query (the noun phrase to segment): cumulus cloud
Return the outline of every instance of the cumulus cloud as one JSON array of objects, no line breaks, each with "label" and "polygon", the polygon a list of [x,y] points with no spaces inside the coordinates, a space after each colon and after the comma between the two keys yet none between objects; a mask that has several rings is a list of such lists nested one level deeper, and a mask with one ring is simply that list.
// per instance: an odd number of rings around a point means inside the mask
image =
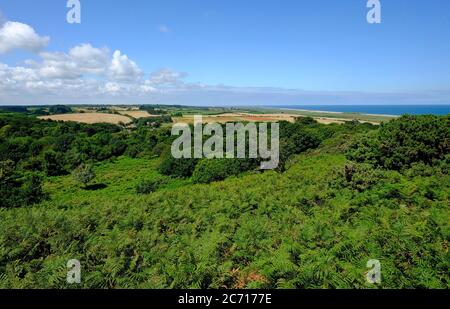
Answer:
[{"label": "cumulus cloud", "polygon": [[120,50],[116,50],[113,55],[113,57],[109,69],[109,76],[113,79],[117,81],[129,82],[139,80],[143,76],[143,72],[139,68],[135,62],[129,59],[127,55],[122,55]]},{"label": "cumulus cloud", "polygon": [[158,89],[154,87],[152,83],[148,80],[146,80],[140,87],[139,89],[144,93],[154,93],[158,92]]},{"label": "cumulus cloud", "polygon": [[175,72],[169,69],[162,69],[160,70],[155,72],[150,75],[149,81],[151,84],[158,85],[173,85],[182,84],[183,82],[182,80],[187,77],[188,73],[179,72]]},{"label": "cumulus cloud", "polygon": [[104,93],[113,94],[114,94],[118,93],[121,89],[121,85],[117,83],[113,82],[109,82],[104,85],[99,87],[99,90]]},{"label": "cumulus cloud", "polygon": [[22,66],[10,66],[0,63],[0,104],[13,103],[12,98],[16,97],[22,99],[26,97],[30,98],[43,97],[47,98],[53,96],[65,99],[93,98],[101,96],[106,97],[113,97],[141,95],[158,91],[147,81],[142,81],[143,73],[136,63],[118,50],[112,54],[107,47],[97,48],[89,44],[81,44],[72,48],[67,52],[39,52],[37,60],[26,60]]},{"label": "cumulus cloud", "polygon": [[32,27],[26,24],[18,22],[7,21],[1,25],[0,32],[0,53],[6,53],[11,51],[15,49],[22,49],[33,52],[37,52],[41,50],[48,45],[49,40],[50,40],[48,36],[43,37],[38,35]]},{"label": "cumulus cloud", "polygon": [[36,62],[30,61],[28,62],[31,66],[35,68],[39,75],[44,79],[71,79],[80,78],[82,74],[79,69],[78,64],[65,53],[51,53],[46,52],[39,54],[43,60],[42,62]]},{"label": "cumulus cloud", "polygon": [[77,79],[89,75],[97,77],[108,78],[114,81],[125,82],[131,82],[139,80],[143,75],[142,71],[135,62],[129,59],[126,55],[122,55],[120,51],[117,51],[111,56],[108,48],[98,48],[94,47],[89,44],[81,44],[70,49],[68,53],[58,52],[39,52],[40,60],[29,60],[24,62],[31,68],[34,69],[39,76],[43,79]]},{"label": "cumulus cloud", "polygon": [[84,72],[96,74],[101,74],[105,73],[109,60],[109,50],[106,48],[95,48],[88,44],[82,44],[73,48],[69,51],[69,55],[74,62],[76,62],[80,70]]}]

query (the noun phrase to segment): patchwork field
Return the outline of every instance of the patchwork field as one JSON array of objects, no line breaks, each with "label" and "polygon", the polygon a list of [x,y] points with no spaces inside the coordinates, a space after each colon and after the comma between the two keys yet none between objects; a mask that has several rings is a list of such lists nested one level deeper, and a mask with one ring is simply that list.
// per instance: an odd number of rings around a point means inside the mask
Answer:
[{"label": "patchwork field", "polygon": [[[248,122],[270,122],[287,121],[293,123],[297,117],[311,117],[321,124],[342,124],[348,121],[356,120],[362,123],[370,123],[376,125],[396,118],[395,116],[381,115],[370,115],[354,113],[344,113],[320,111],[292,110],[261,108],[238,109],[232,108],[227,109],[199,108],[184,107],[176,109],[166,108],[165,110],[167,115],[172,115],[173,123],[194,123],[194,115],[202,115],[204,123]],[[59,114],[44,116],[40,116],[39,119],[49,119],[59,121],[72,121],[89,124],[98,123],[105,123],[118,124],[120,123],[129,124],[137,119],[152,117],[160,117],[146,110],[140,110],[139,107],[133,106],[127,108],[118,106],[109,106],[109,107],[96,110],[95,108],[89,107],[75,107],[71,109],[76,113]]]},{"label": "patchwork field", "polygon": [[76,113],[72,114],[66,114],[45,116],[37,117],[44,120],[65,121],[70,121],[90,124],[97,123],[108,123],[117,124],[122,123],[126,124],[132,121],[129,117],[123,115],[100,113]]},{"label": "patchwork field", "polygon": [[[296,114],[272,113],[257,114],[247,113],[223,113],[225,114],[203,116],[203,123],[211,123],[215,122],[219,123],[234,122],[268,122],[285,121],[294,122],[296,118],[301,117],[305,117],[307,116]],[[347,118],[316,117],[312,117],[318,122],[324,124],[328,124],[335,123],[340,124],[353,119]],[[194,115],[186,115],[182,117],[178,117],[174,118],[174,123],[193,123],[194,119]],[[373,124],[379,124],[379,121],[368,121],[357,119],[363,122],[369,122]]]}]

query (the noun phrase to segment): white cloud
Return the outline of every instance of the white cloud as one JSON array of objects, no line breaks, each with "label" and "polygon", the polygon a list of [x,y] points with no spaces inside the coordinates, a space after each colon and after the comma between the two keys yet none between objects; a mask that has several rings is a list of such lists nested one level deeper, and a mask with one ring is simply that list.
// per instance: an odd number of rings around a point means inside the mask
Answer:
[{"label": "white cloud", "polygon": [[70,50],[69,54],[72,60],[77,63],[80,70],[84,72],[96,74],[101,74],[105,73],[109,60],[109,50],[106,48],[100,48],[102,49],[92,47],[90,44],[82,44],[75,47]]},{"label": "white cloud", "polygon": [[115,94],[119,92],[121,89],[121,88],[120,84],[112,82],[109,82],[104,85],[100,87],[100,91],[104,92],[105,93]]},{"label": "white cloud", "polygon": [[158,92],[158,89],[154,87],[150,81],[148,80],[147,80],[141,85],[140,85],[139,89],[144,93],[154,93]]},{"label": "white cloud", "polygon": [[35,81],[39,80],[39,78],[35,71],[33,69],[22,67],[13,67],[10,72],[11,76],[12,79],[18,82],[27,81]]},{"label": "white cloud", "polygon": [[64,53],[51,53],[45,52],[40,54],[40,55],[43,60],[42,62],[27,62],[30,64],[36,69],[41,77],[45,79],[73,79],[80,78],[82,75],[78,66],[78,65],[71,57]]},{"label": "white cloud", "polygon": [[122,55],[120,50],[116,50],[113,55],[113,57],[109,69],[109,76],[113,79],[117,81],[130,82],[139,80],[143,76],[143,72],[139,68],[136,63],[128,58],[127,55]]},{"label": "white cloud", "polygon": [[96,48],[88,44],[81,44],[70,49],[68,53],[56,52],[43,52],[39,53],[40,61],[29,60],[24,62],[43,79],[64,79],[69,80],[84,77],[88,74],[96,77],[109,78],[113,81],[126,82],[135,82],[141,79],[143,75],[142,71],[135,62],[131,60],[125,55],[121,55],[121,51],[117,51],[111,56],[108,48]]},{"label": "white cloud", "polygon": [[186,77],[187,77],[188,73],[179,72],[175,72],[169,69],[162,69],[160,70],[155,72],[150,75],[150,77],[149,82],[155,85],[174,85],[181,84],[183,83],[182,79]]},{"label": "white cloud", "polygon": [[33,52],[37,52],[47,46],[49,41],[50,40],[48,36],[42,37],[37,34],[33,28],[26,24],[15,22],[7,21],[1,26],[0,31],[0,53],[6,53],[11,51],[15,49],[22,49]]},{"label": "white cloud", "polygon": [[52,53],[46,52],[39,53],[43,61],[41,62],[31,62],[30,64],[39,69],[40,75],[44,78],[74,79],[79,78],[85,74],[89,74],[104,75],[108,68],[110,59],[109,58],[109,50],[106,48],[95,48],[88,44],[82,44],[70,49],[68,54],[57,52]]},{"label": "white cloud", "polygon": [[166,33],[170,32],[170,30],[166,25],[162,25],[158,27],[158,31],[162,33]]}]

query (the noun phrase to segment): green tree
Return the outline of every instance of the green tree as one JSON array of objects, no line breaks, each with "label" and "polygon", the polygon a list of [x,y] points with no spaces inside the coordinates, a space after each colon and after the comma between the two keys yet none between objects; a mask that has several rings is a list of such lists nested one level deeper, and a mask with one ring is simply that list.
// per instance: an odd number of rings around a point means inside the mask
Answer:
[{"label": "green tree", "polygon": [[42,189],[42,179],[36,174],[32,173],[24,174],[16,169],[13,161],[8,160],[0,162],[0,208],[10,208],[30,205],[40,202],[44,196]]},{"label": "green tree", "polygon": [[166,149],[162,155],[161,154],[162,160],[159,167],[160,173],[164,175],[169,176],[180,178],[186,178],[191,176],[194,171],[198,161],[198,159],[190,158],[183,158],[177,159],[172,156],[170,149]]},{"label": "green tree", "polygon": [[350,148],[348,154],[349,159],[359,162],[365,162],[374,164],[389,169],[396,170],[400,170],[411,167],[412,163],[421,162],[430,166],[443,159],[446,154],[450,153],[450,116],[434,116],[430,115],[418,116],[408,116],[406,115],[387,123],[383,123],[379,130],[372,132],[353,143]]},{"label": "green tree", "polygon": [[220,181],[225,179],[231,176],[237,175],[242,172],[242,167],[240,159],[227,159],[204,159],[199,162],[196,167],[192,176],[193,183],[208,183],[216,181]]},{"label": "green tree", "polygon": [[79,167],[74,170],[73,174],[74,180],[81,184],[86,188],[87,186],[96,176],[94,169],[92,164],[81,164]]},{"label": "green tree", "polygon": [[45,171],[48,176],[57,176],[64,175],[66,172],[63,165],[64,157],[63,153],[56,152],[52,150],[47,150],[44,154],[43,166]]},{"label": "green tree", "polygon": [[72,109],[71,108],[64,105],[54,105],[56,106],[52,106],[49,108],[49,112],[52,114],[62,114],[71,113],[72,111]]}]

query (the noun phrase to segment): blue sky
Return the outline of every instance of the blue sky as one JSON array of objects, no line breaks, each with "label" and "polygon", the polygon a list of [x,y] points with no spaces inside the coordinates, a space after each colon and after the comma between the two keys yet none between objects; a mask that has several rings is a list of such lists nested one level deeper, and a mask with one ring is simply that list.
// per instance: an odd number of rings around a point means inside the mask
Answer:
[{"label": "blue sky", "polygon": [[[89,103],[153,103],[215,105],[330,104],[381,104],[450,103],[450,2],[445,0],[382,0],[382,24],[367,24],[367,0],[258,0],[141,0],[118,1],[96,0],[80,0],[82,7],[82,24],[70,24],[66,22],[66,0],[0,0],[3,23],[14,22],[30,26],[39,38],[48,37],[48,42],[37,48],[7,48],[0,56],[4,72],[10,82],[0,87],[0,104]],[[119,50],[117,71],[127,72],[122,66],[131,70],[132,78],[118,78],[106,68],[95,71],[79,68],[80,64],[69,59],[70,50],[83,44],[90,46],[89,52],[98,55],[97,50],[107,49],[109,58],[114,59],[114,52]],[[62,61],[71,61],[77,74],[45,74],[69,67]],[[17,77],[16,71],[25,71],[28,77]],[[79,92],[84,87],[87,93],[83,96]]]}]

